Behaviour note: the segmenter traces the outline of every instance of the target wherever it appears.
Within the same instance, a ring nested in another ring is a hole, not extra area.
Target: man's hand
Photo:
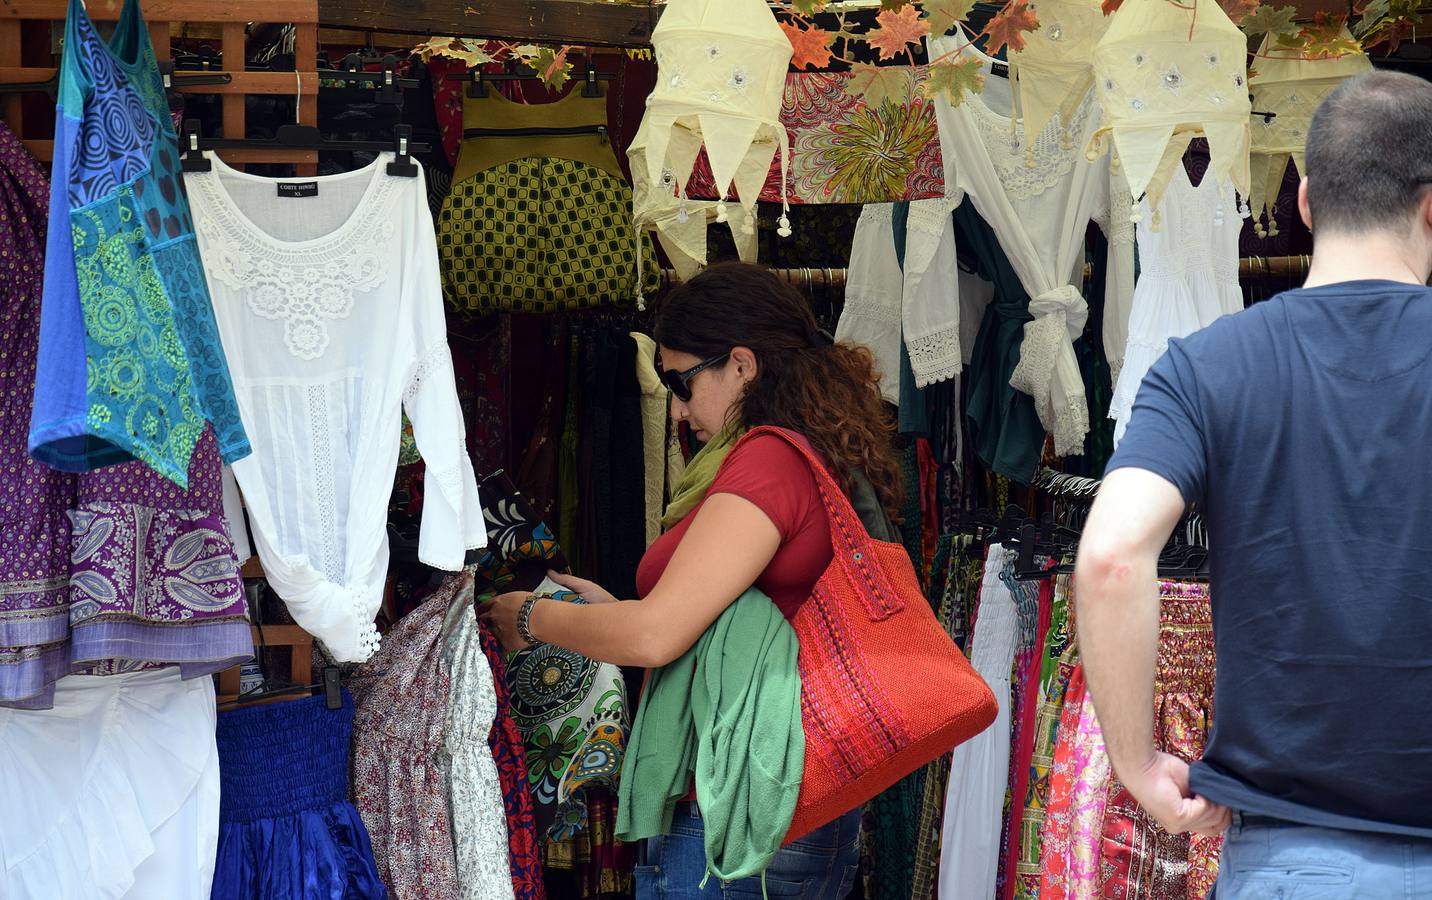
[[[1120,776],[1129,791],[1151,817],[1165,830],[1174,834],[1190,832],[1211,836],[1222,834],[1231,824],[1231,810],[1190,792],[1189,767],[1186,762],[1169,754],[1157,753],[1147,764],[1127,777]]]

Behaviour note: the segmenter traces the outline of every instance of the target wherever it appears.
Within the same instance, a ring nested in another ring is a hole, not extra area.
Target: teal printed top
[[[127,0],[111,42],[105,43],[79,0],[70,0],[60,81],[37,376],[29,439],[30,452],[37,460],[65,471],[87,471],[137,458],[185,488],[190,458],[206,421],[212,423],[223,459],[230,463],[250,454],[214,317],[179,166],[179,152],[157,61],[137,0]]]

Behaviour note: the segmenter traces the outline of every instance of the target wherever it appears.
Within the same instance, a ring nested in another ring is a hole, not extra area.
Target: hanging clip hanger
[[[404,177],[416,177],[418,173],[418,168],[411,158],[410,148],[412,125],[401,124],[394,127],[394,147],[396,158],[387,164],[386,170],[389,175]]]
[[[453,73],[446,76],[447,81],[468,81],[467,97],[474,99],[487,98],[487,83],[516,81],[527,82],[544,80],[535,70],[525,66],[520,66],[514,71],[493,74],[485,72],[479,67],[465,73]],[[615,76],[597,71],[595,64],[589,61],[583,76],[583,84],[582,93],[584,97],[602,97],[603,93],[600,82],[613,80]]]
[[[227,72],[199,72],[179,74],[176,70],[176,63],[172,60],[163,60],[158,63],[164,89],[171,99],[180,87],[210,85],[222,85],[232,83],[232,74]]]
[[[398,57],[388,54],[376,59],[354,52],[345,57],[337,69],[321,68],[317,71],[320,78],[345,81],[349,86],[368,84],[377,86],[372,99],[381,104],[401,105],[403,101],[403,90],[420,88],[420,81],[415,78],[397,76]],[[377,63],[381,70],[374,72],[366,71],[365,66],[371,63]]]
[[[389,141],[333,141],[325,139],[317,127],[296,122],[280,126],[273,140],[203,138],[199,120],[185,120],[181,135],[182,169],[186,172],[209,172],[212,167],[202,151],[228,149],[292,149],[346,151],[395,152],[396,159],[387,165],[387,174],[400,177],[417,177],[419,169],[412,159],[413,154],[432,152],[430,144],[411,141],[411,125],[399,125],[394,128],[394,137]],[[300,86],[299,93],[301,98],[301,73],[294,72]],[[294,119],[298,119],[298,107],[296,102]]]

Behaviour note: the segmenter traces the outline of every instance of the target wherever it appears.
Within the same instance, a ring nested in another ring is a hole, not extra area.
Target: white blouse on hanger
[[[1243,223],[1237,208],[1234,188],[1229,184],[1219,185],[1211,174],[1206,174],[1197,187],[1193,186],[1183,165],[1177,165],[1156,215],[1143,200],[1143,217],[1137,226],[1140,272],[1131,310],[1125,363],[1115,381],[1109,414],[1116,422],[1114,437],[1116,447],[1127,426],[1137,393],[1147,371],[1167,350],[1169,339],[1186,337],[1220,317],[1243,310],[1243,295],[1238,281],[1239,239]]]
[[[881,376],[881,395],[893,405],[899,402],[900,350],[903,339],[917,387],[922,388],[957,377],[970,349],[962,346],[961,312],[966,279],[979,279],[958,271],[952,213],[955,204],[945,199],[909,202],[903,267],[894,246],[893,204],[868,204],[862,210],[853,240],[845,302],[836,332],[837,339],[866,345],[875,357]]]
[[[1110,217],[1110,172],[1108,158],[1090,162],[1082,150],[1098,126],[1099,110],[1091,91],[1067,124],[1058,114],[1031,143],[1017,120],[1009,80],[991,75],[995,60],[976,48],[963,28],[952,36],[929,39],[929,58],[979,59],[987,72],[983,93],[968,93],[957,107],[941,95],[934,100],[943,154],[947,192],[953,202],[967,195],[993,230],[1031,300],[1029,310],[1035,320],[1026,324],[1020,359],[1009,383],[1034,398],[1040,421],[1054,437],[1057,454],[1081,454],[1089,417],[1082,379],[1072,345],[1084,328],[1089,313],[1081,291],[1086,225],[1093,218],[1110,231],[1110,220],[1127,222],[1127,213],[1117,209]],[[1132,264],[1122,265],[1114,256],[1132,253],[1132,243],[1114,239],[1112,234],[1106,300],[1132,290]]]
[[[255,452],[232,466],[246,503],[259,557],[268,577],[299,625],[319,639],[339,662],[365,661],[380,643],[373,621],[382,601],[388,558],[386,516],[399,450],[402,412],[406,409],[426,465],[426,484],[418,557],[433,568],[459,570],[467,549],[487,544],[449,353],[433,225],[427,204],[424,179],[387,175],[388,153],[362,169],[337,175],[276,180],[241,173],[207,153],[213,171],[185,175],[209,287],[241,414]]]

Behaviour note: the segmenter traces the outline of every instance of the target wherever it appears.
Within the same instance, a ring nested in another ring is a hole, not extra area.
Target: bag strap
[[[832,541],[833,559],[849,583],[858,587],[857,593],[871,620],[881,621],[903,610],[908,600],[900,595],[880,563],[875,541],[869,535],[849,499],[808,440],[794,431],[773,426],[760,426],[752,429],[738,441],[737,447],[757,436],[765,434],[779,437],[800,452],[810,466],[827,512]]]

